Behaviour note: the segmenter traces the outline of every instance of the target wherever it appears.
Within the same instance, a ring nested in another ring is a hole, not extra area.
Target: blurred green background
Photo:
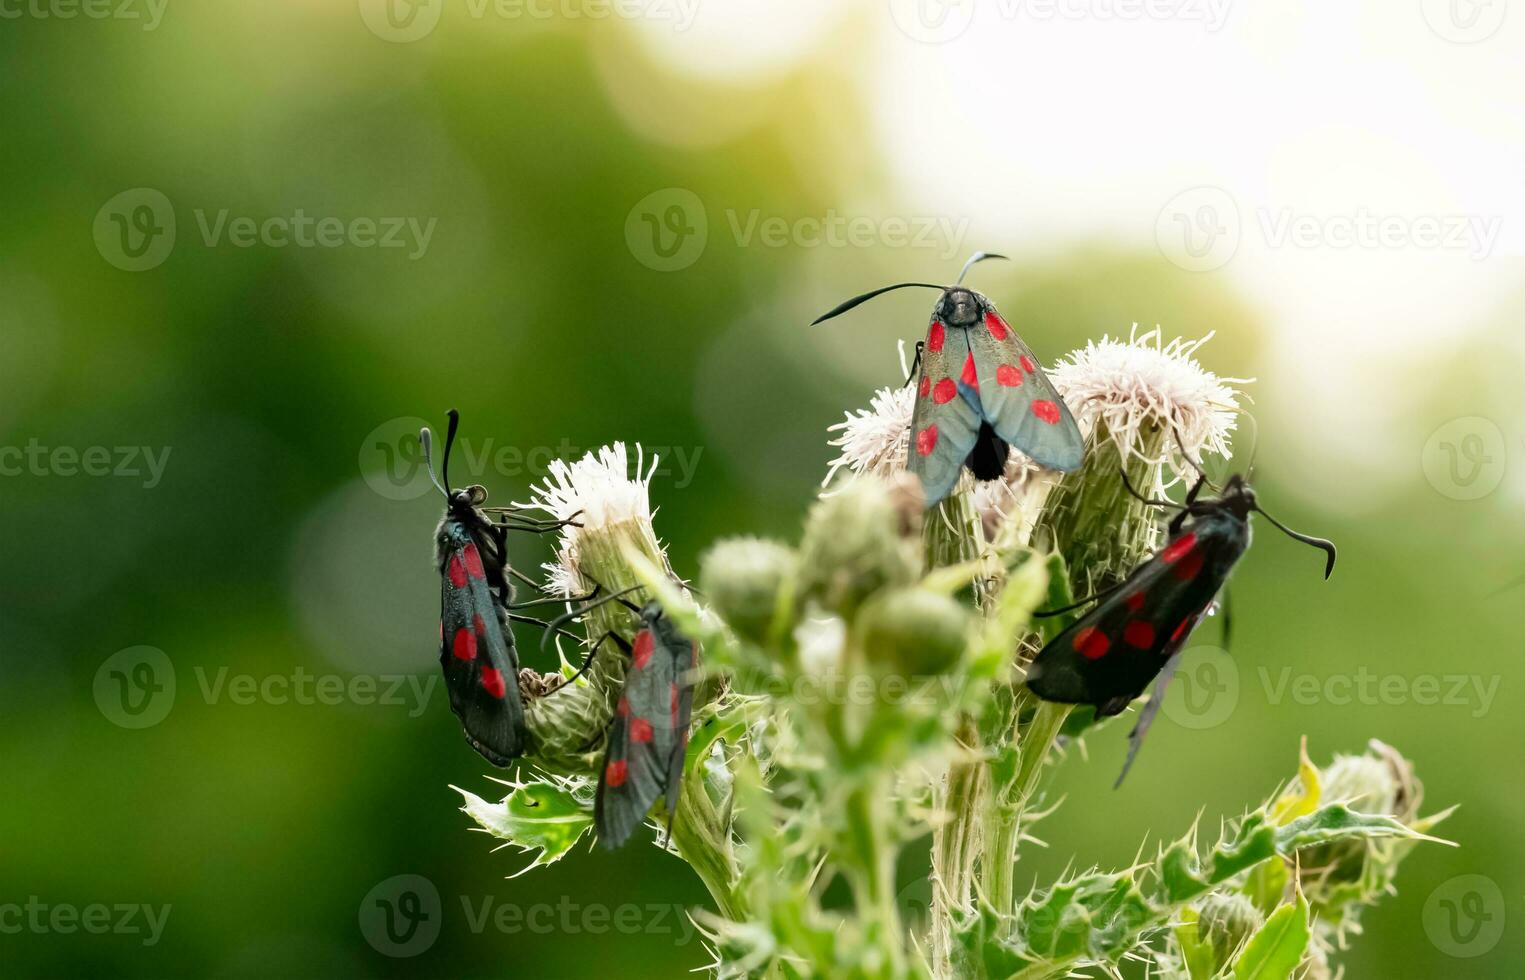
[[[1449,104],[1394,118],[1459,84],[1454,73],[1518,70],[1519,24],[1466,48],[1412,11],[1368,4],[1330,24],[1304,5],[1240,4],[1224,29],[1093,16],[1053,24],[984,12],[960,35],[895,3],[649,4],[617,17],[595,3],[483,6],[469,1],[100,5],[100,18],[43,1],[5,6],[0,271],[0,447],[4,563],[0,567],[0,975],[25,977],[678,976],[709,961],[701,943],[663,907],[701,903],[704,891],[682,865],[649,846],[590,854],[508,881],[525,862],[469,830],[452,786],[493,790],[434,684],[437,586],[428,556],[439,503],[397,447],[452,406],[494,501],[522,500],[549,460],[620,439],[669,450],[651,495],[676,570],[691,575],[706,544],[733,532],[793,537],[831,456],[824,429],[900,374],[893,345],[925,323],[927,297],[900,293],[826,329],[803,326],[845,296],[900,278],[947,279],[976,248],[1012,255],[976,278],[1045,359],[1137,322],[1190,338],[1217,331],[1200,359],[1220,375],[1253,378],[1261,499],[1283,521],[1341,544],[1340,570],[1322,584],[1315,555],[1265,530],[1236,577],[1235,690],[1197,727],[1163,719],[1126,788],[1113,793],[1123,733],[1094,738],[1058,779],[1067,800],[1023,858],[1039,882],[1071,863],[1126,864],[1141,841],[1235,814],[1293,773],[1299,735],[1318,761],[1382,738],[1415,759],[1433,808],[1462,804],[1443,832],[1462,847],[1419,849],[1344,961],[1351,977],[1519,977],[1525,958],[1525,786],[1513,773],[1525,732],[1519,643],[1524,570],[1521,372],[1525,274],[1517,256],[1275,246],[1256,209],[1291,206],[1510,217],[1486,191],[1520,151],[1520,117],[1470,116],[1478,170],[1426,157],[1437,186],[1471,188],[1448,201],[1384,196],[1423,143]],[[423,875],[441,896],[438,939],[384,956],[360,916],[397,875]],[[1171,200],[1198,185],[1228,186],[1243,211],[1238,252],[1222,262],[1168,244]],[[481,924],[481,909],[612,908],[639,905],[638,929]],[[139,715],[120,708],[129,648],[162,650],[176,686]],[[52,908],[169,906],[161,935],[85,932]],[[1444,906],[1482,874],[1488,943],[1447,941]],[[1351,164],[1306,134],[1369,132],[1381,152],[1332,185],[1310,177]],[[337,704],[303,703],[283,683],[348,684]],[[1338,44],[1350,63],[1310,73],[1307,45]],[[1314,697],[1277,696],[1285,670],[1315,678]],[[1377,678],[1368,704],[1339,685],[1364,671]],[[78,471],[103,446],[121,476]],[[523,567],[548,558],[548,542],[516,542]],[[1462,678],[1423,704],[1424,675]],[[1362,57],[1408,79],[1363,81]],[[1518,97],[1519,86],[1477,86],[1483,100]],[[1232,154],[1193,156],[1220,137]],[[909,904],[923,868],[905,867]]]

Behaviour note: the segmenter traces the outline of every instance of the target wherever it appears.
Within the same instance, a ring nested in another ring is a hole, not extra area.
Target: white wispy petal
[[[1138,336],[1136,323],[1127,340],[1105,337],[1071,353],[1048,372],[1049,376],[1087,432],[1100,420],[1124,458],[1142,456],[1140,432],[1146,425],[1157,425],[1172,433],[1160,458],[1149,460],[1167,465],[1175,480],[1196,477],[1191,461],[1201,461],[1205,453],[1228,456],[1230,434],[1236,429],[1240,393],[1231,387],[1254,379],[1225,378],[1203,368],[1193,356],[1214,334],[1193,341],[1177,338],[1165,343],[1158,327]]]
[[[530,489],[531,501],[519,505],[543,510],[559,520],[576,522],[561,529],[556,562],[545,565],[550,589],[562,595],[571,595],[581,590],[578,575],[579,543],[583,535],[626,522],[637,521],[650,525],[652,519],[649,488],[660,459],[654,455],[648,467],[641,444],[635,444],[637,459],[632,473],[626,444],[617,442],[588,453],[574,463],[553,459],[546,479]]]

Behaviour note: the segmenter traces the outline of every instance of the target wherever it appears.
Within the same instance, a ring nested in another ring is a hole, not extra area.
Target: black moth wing
[[[1140,567],[1106,599],[1049,643],[1029,667],[1027,686],[1042,699],[1055,702],[1094,705],[1101,715],[1117,714],[1138,697],[1181,648],[1249,544],[1248,524],[1225,511],[1201,516]]]
[[[519,664],[506,610],[513,594],[504,574],[504,536],[482,519],[479,525],[448,514],[437,532],[437,555],[442,584],[441,635],[440,660],[452,709],[461,722],[467,742],[494,766],[504,767],[524,752],[526,737],[523,706],[518,685]]]
[[[658,796],[664,796],[670,821],[676,808],[685,758],[693,692],[688,676],[698,663],[695,644],[683,637],[658,609],[649,606],[643,613],[644,625],[631,644],[631,661],[610,733],[595,804],[595,825],[601,846],[610,849],[620,847],[643,822]]]
[[[960,393],[957,372],[962,369],[968,349],[963,330],[948,327],[934,314],[923,347],[907,457],[909,470],[921,479],[929,507],[945,498],[958,482],[966,461],[978,441],[982,420],[980,413],[967,397]]]
[[[975,376],[983,415],[1000,437],[1043,466],[1067,472],[1079,468],[1084,456],[1084,440],[1067,404],[1044,373],[1034,354],[988,301],[981,297],[986,310],[982,321],[962,332],[968,342],[969,358],[965,371]]]

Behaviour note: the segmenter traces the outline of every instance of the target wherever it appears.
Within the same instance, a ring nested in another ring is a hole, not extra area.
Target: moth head
[[[486,502],[488,495],[486,488],[480,485],[473,485],[463,489],[452,491],[449,495],[449,505],[452,510],[467,509],[477,507]]]
[[[969,327],[975,325],[983,316],[985,305],[984,298],[974,291],[963,287],[955,287],[946,291],[941,298],[936,311],[938,318],[950,326],[961,327]]]

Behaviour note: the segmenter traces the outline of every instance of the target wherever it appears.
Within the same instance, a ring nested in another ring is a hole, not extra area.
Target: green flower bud
[[[1203,899],[1198,909],[1199,916],[1197,926],[1199,941],[1212,949],[1215,971],[1228,964],[1243,945],[1264,922],[1264,917],[1248,898],[1238,893],[1212,893]]]
[[[713,609],[720,614],[738,637],[760,644],[765,642],[777,611],[781,596],[790,586],[797,573],[797,560],[792,550],[780,543],[752,538],[738,538],[719,542],[701,558],[701,589]]]
[[[841,491],[818,501],[811,509],[800,551],[800,574],[802,593],[848,619],[870,595],[884,588],[911,584],[920,574],[919,536],[906,526],[905,503],[885,480],[863,475],[844,486]]]
[[[908,677],[926,676],[945,672],[958,663],[966,647],[970,615],[965,607],[950,597],[924,589],[913,587],[895,589],[879,594],[865,607],[859,619],[863,647],[869,657]]]

